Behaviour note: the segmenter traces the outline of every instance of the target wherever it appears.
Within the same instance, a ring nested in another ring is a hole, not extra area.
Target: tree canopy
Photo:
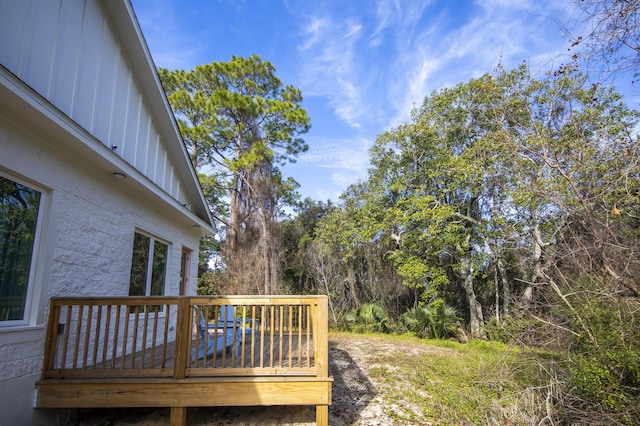
[[[568,417],[584,415],[580,401],[588,400],[608,423],[639,418],[638,410],[629,408],[628,401],[637,401],[640,378],[640,338],[637,325],[640,308],[640,286],[637,278],[640,267],[639,201],[640,143],[636,132],[639,117],[610,86],[589,83],[587,77],[571,69],[537,78],[524,65],[512,70],[498,70],[453,87],[434,91],[412,114],[411,120],[379,135],[370,151],[371,168],[367,180],[351,186],[342,196],[340,204],[324,213],[315,227],[313,240],[304,244],[310,274],[314,275],[317,291],[330,295],[332,317],[337,324],[363,321],[376,303],[389,317],[377,311],[375,324],[399,331],[407,329],[426,336],[462,335],[457,321],[461,320],[472,338],[498,338],[565,353],[572,363],[562,374],[562,408]],[[370,322],[360,325],[369,331]]]
[[[190,71],[161,69],[159,73],[170,103],[177,117],[179,127],[195,167],[204,174],[202,178],[211,209],[225,230],[223,252],[228,271],[233,283],[228,289],[235,291],[270,293],[278,289],[280,280],[279,263],[279,229],[277,220],[283,206],[291,204],[296,196],[297,182],[283,177],[278,167],[285,163],[295,161],[295,157],[309,148],[301,136],[310,129],[310,119],[301,105],[302,97],[300,90],[282,83],[276,76],[274,66],[255,55],[248,58],[234,57],[228,62],[216,62],[199,66]],[[243,259],[253,258],[255,267],[248,270]]]
[[[585,400],[609,423],[633,424],[640,416],[640,390],[640,328],[637,321],[640,310],[640,211],[640,142],[637,131],[640,115],[611,87],[591,80],[574,66],[562,66],[541,76],[531,74],[526,62],[511,71],[503,68],[429,94],[406,122],[379,134],[370,151],[371,166],[367,179],[350,186],[336,203],[297,200],[295,181],[283,177],[279,168],[308,148],[301,136],[310,129],[300,90],[281,84],[272,65],[255,56],[201,66],[191,71],[160,71],[162,80],[213,211],[225,232],[222,241],[210,240],[203,247],[212,252],[218,250],[224,265],[206,285],[207,291],[257,293],[317,293],[329,295],[330,319],[336,328],[357,325],[368,331],[411,331],[423,337],[492,338],[551,351],[565,361],[550,378],[549,388],[563,388],[555,398],[567,423],[580,418]],[[590,45],[576,38],[572,47],[589,46],[592,53],[618,52],[611,60],[636,70],[635,21],[638,1],[596,0],[581,3],[594,20]],[[291,206],[297,214],[283,221],[282,206]]]

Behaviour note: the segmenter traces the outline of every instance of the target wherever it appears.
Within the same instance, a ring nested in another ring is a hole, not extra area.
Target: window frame
[[[168,273],[170,261],[171,243],[163,238],[158,237],[153,234],[137,228],[134,231],[134,238],[132,246],[130,274],[128,295],[132,297],[142,297],[163,296],[167,294]],[[149,238],[147,249],[147,261],[145,277],[145,290],[143,295],[132,295],[131,292],[132,288],[131,273],[133,271],[134,263],[134,256],[136,233]],[[151,292],[153,283],[154,261],[156,241],[166,246],[166,250],[164,262],[163,277],[162,294],[156,295],[152,295]]]
[[[34,297],[42,287],[42,281],[38,276],[42,238],[46,224],[49,192],[46,188],[31,181],[20,177],[0,168],[0,177],[7,179],[36,191],[40,194],[32,247],[29,268],[22,319],[16,320],[0,321],[0,331],[7,329],[13,329],[17,327],[25,327],[35,325],[36,316],[33,314],[38,312],[38,307],[34,306],[37,302],[38,298]]]

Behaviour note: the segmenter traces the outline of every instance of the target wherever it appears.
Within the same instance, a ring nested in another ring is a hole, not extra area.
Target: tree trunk
[[[511,284],[508,279],[506,269],[502,257],[498,257],[497,261],[497,265],[498,271],[500,277],[500,281],[502,285],[503,300],[502,301],[503,309],[502,311],[504,316],[510,316],[511,294]]]
[[[459,275],[462,280],[469,309],[469,325],[472,338],[484,338],[484,321],[481,304],[477,300],[474,289],[473,276],[471,272],[470,262],[468,258],[461,258],[459,263],[460,263]]]
[[[533,268],[526,278],[526,286],[522,298],[523,307],[528,308],[531,304],[533,300],[534,285],[542,279],[544,275],[543,267],[542,263],[543,261],[542,257],[544,244],[539,222],[537,214],[534,215],[532,234],[533,238],[533,252],[532,260]]]
[[[352,306],[358,309],[361,305],[357,292],[356,285],[356,274],[353,266],[349,262],[347,265],[348,270],[347,271],[347,281],[349,288],[350,295],[352,300]]]
[[[240,212],[238,184],[239,177],[235,175],[233,188],[231,191],[229,225],[227,231],[227,238],[226,243],[228,252],[230,256],[235,256],[238,251],[238,233]]]

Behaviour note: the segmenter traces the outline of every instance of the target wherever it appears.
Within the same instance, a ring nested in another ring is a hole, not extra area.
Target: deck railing
[[[233,376],[328,376],[327,315],[326,297],[269,296],[189,297],[52,298],[42,378],[86,378],[169,377],[180,379],[191,377]],[[223,312],[230,312],[234,316],[221,321]]]

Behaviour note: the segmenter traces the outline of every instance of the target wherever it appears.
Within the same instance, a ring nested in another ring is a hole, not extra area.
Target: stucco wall
[[[55,424],[53,417],[39,418],[45,410],[34,410],[35,382],[39,377],[42,364],[47,298],[54,295],[128,295],[132,248],[134,232],[138,229],[169,242],[166,295],[179,295],[181,250],[183,246],[193,250],[190,268],[191,294],[195,293],[195,274],[197,270],[197,256],[200,230],[171,216],[172,209],[153,208],[158,204],[128,185],[127,181],[116,179],[110,174],[96,172],[90,163],[63,149],[56,149],[60,144],[37,131],[4,118],[0,108],[0,173],[5,177],[18,179],[43,191],[45,214],[35,260],[37,264],[29,325],[15,328],[0,327],[0,425]]]

